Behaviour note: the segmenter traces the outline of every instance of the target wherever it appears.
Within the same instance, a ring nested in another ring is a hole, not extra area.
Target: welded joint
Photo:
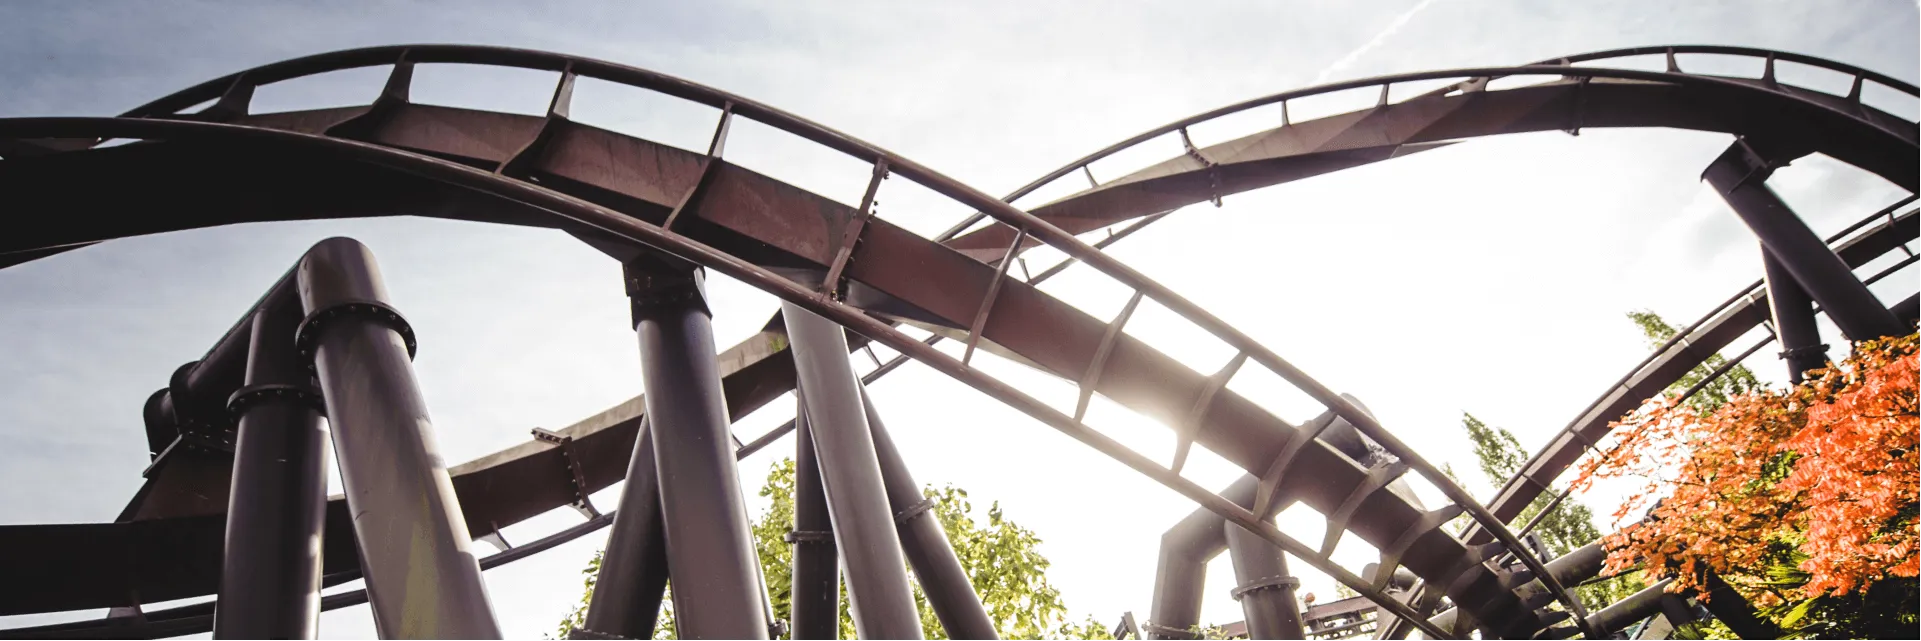
[[[679,221],[685,213],[696,209],[723,163],[717,158],[710,157],[705,159],[698,178],[693,186],[681,198],[661,224],[661,229],[674,234],[675,223]]]
[[[1235,601],[1241,601],[1246,595],[1257,591],[1274,589],[1291,588],[1298,588],[1302,582],[1296,577],[1283,575],[1258,578],[1235,588],[1229,592]]]
[[[1785,161],[1776,161],[1756,148],[1746,136],[1739,136],[1733,144],[1713,161],[1703,173],[1703,180],[1718,167],[1729,166],[1741,173],[1741,178],[1735,181],[1723,194],[1731,193],[1744,187],[1750,183],[1763,184],[1777,169],[1790,165]]]
[[[716,128],[706,155],[711,158],[717,159],[722,155],[730,130],[735,105],[732,100],[726,100],[723,105]]]
[[[1211,201],[1217,208],[1222,206],[1222,182],[1218,163],[1206,157],[1193,143],[1186,127],[1182,127],[1178,130],[1186,155],[1198,162],[1207,170],[1212,188]]]
[[[811,544],[834,543],[833,532],[826,530],[791,530],[783,534],[782,541],[791,544]]]
[[[1381,558],[1372,587],[1377,591],[1385,590],[1392,581],[1394,572],[1400,565],[1400,561],[1415,542],[1465,512],[1465,508],[1457,504],[1450,504],[1441,508],[1428,512],[1418,519],[1392,543],[1381,550]]]
[[[1278,494],[1279,486],[1290,466],[1291,462],[1307,444],[1318,439],[1319,435],[1334,424],[1336,417],[1331,413],[1326,413],[1300,428],[1294,438],[1289,439],[1281,451],[1269,464],[1257,486],[1254,514],[1264,519],[1278,511],[1275,498]]]
[[[1083,420],[1105,366],[1106,361],[1123,329],[1145,295],[1144,290],[1136,290],[1115,319],[1110,322],[1101,342],[1079,384],[1079,392],[1076,409],[1073,417],[1076,422]]]
[[[587,485],[573,437],[537,427],[530,430],[536,440],[556,445],[560,450],[569,472],[569,479],[575,499],[570,505],[589,518],[598,518],[601,514],[591,502],[587,489]]]
[[[844,233],[840,244],[820,286],[820,290],[832,300],[840,300],[844,293],[841,286],[845,268],[851,259],[851,254],[860,242],[865,225],[877,208],[876,196],[880,185],[890,174],[886,158],[881,158],[874,164],[869,182],[865,190],[859,207]]]
[[[215,103],[196,115],[197,119],[218,122],[228,122],[248,115],[256,86],[247,80],[247,74],[243,72],[235,77]]]
[[[303,319],[295,334],[296,349],[311,374],[317,371],[315,359],[321,335],[338,322],[348,320],[359,320],[372,322],[392,330],[401,338],[411,361],[417,353],[417,339],[409,322],[393,307],[381,301],[361,299],[348,299],[311,313]]]
[[[226,404],[226,411],[237,420],[255,406],[271,403],[284,403],[312,410],[324,416],[326,412],[324,398],[318,389],[310,385],[264,384],[245,386],[235,391],[229,398]]]
[[[928,512],[936,505],[936,501],[931,498],[927,498],[913,505],[896,512],[894,518],[897,526],[904,526],[914,519]]]
[[[1331,556],[1352,517],[1356,513],[1367,498],[1402,476],[1411,469],[1409,464],[1397,459],[1371,467],[1363,480],[1352,489],[1349,495],[1337,509],[1328,516],[1326,530],[1320,552],[1324,556]]]
[[[971,357],[977,348],[988,319],[1006,278],[1009,267],[1027,237],[1027,231],[1021,228],[997,265],[995,274],[972,322],[961,361],[963,366],[971,365]]]
[[[1194,440],[1199,434],[1216,397],[1245,363],[1248,357],[1247,351],[1237,353],[1223,368],[1211,376],[1197,396],[1185,420],[1181,425],[1177,437],[1176,450],[1170,469],[1177,474],[1182,470],[1190,452]]]
[[[1564,131],[1573,136],[1579,136],[1584,123],[1584,116],[1586,100],[1586,89],[1592,78],[1588,76],[1581,76],[1576,78],[1571,101],[1570,128]]]

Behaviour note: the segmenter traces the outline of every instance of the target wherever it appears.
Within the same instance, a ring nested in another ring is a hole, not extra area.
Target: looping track
[[[1085,157],[998,201],[898,155],[772,107],[662,74],[601,61],[517,49],[427,45],[352,50],[285,61],[212,80],[112,118],[0,119],[0,184],[15,228],[0,241],[0,268],[120,237],[244,222],[391,215],[420,215],[564,229],[622,260],[650,247],[693,260],[818,313],[1002,401],[1134,468],[1267,539],[1438,636],[1412,608],[1276,530],[1267,518],[1293,500],[1350,519],[1330,526],[1378,547],[1503,636],[1529,636],[1546,624],[1507,589],[1514,581],[1480,562],[1512,552],[1540,577],[1550,576],[1503,524],[1572,461],[1566,437],[1542,452],[1490,507],[1483,507],[1362,410],[1219,319],[1091,246],[1076,235],[1203,201],[1487,135],[1594,127],[1672,127],[1733,134],[1791,157],[1821,152],[1915,190],[1918,127],[1859,101],[1864,81],[1914,95],[1915,87],[1871,72],[1792,54],[1720,47],[1649,48],[1571,56],[1562,63],[1436,71],[1344,82],[1256,99],[1169,124]],[[136,605],[213,593],[224,518],[216,511],[155,504],[124,523],[0,527],[0,547],[18,578],[0,593],[0,614]],[[1013,255],[1046,244],[1184,317],[1232,348],[1237,359],[1274,372],[1371,437],[1454,502],[1430,513],[1389,492],[1353,493],[1381,476],[1226,387],[1236,371],[1197,373],[1121,331],[1126,315],[1110,322],[1087,315],[1006,271]],[[1093,392],[1174,427],[1183,453],[1196,442],[1262,478],[1261,502],[1239,505],[1180,477],[1179,470],[1136,453],[1072,417],[892,327],[901,319],[938,327],[1082,386],[1082,405]],[[578,478],[555,447],[535,440],[452,469],[470,531],[477,536],[571,502],[575,477],[592,492],[620,479],[643,405],[636,399],[561,431],[581,444]],[[758,121],[875,165],[868,198],[890,172],[981,212],[933,241],[854,208],[799,189],[722,160],[728,118]],[[1127,148],[1227,114],[1335,91],[1376,88],[1381,100],[1369,109],[1300,122],[1205,146],[1026,212],[1006,203]],[[567,112],[575,77],[591,77],[647,89],[723,110],[709,153],[691,152],[574,122]],[[417,104],[407,100],[414,64],[482,64],[557,72],[561,76],[544,118]],[[387,88],[368,106],[250,114],[254,87],[328,71],[392,64]],[[793,387],[792,360],[780,344],[762,335],[728,350],[721,359],[730,412],[743,415]],[[1748,55],[1768,60],[1761,79],[1572,66],[1579,62],[1664,52]],[[1834,96],[1776,82],[1775,60],[1813,65],[1856,78],[1852,96]],[[1576,422],[1584,441],[1619,411],[1664,388],[1658,376],[1642,376]],[[329,513],[328,582],[346,581],[357,567],[340,500]],[[1847,259],[1857,265],[1915,237],[1912,212],[1871,230]],[[1684,372],[1727,342],[1695,341],[1659,356],[1659,372]],[[1437,527],[1465,512],[1494,542],[1469,545]],[[1395,103],[1388,99],[1394,84],[1452,79],[1459,83]],[[1495,89],[1489,79],[1543,77],[1544,83]],[[1736,323],[1698,324],[1689,334],[1735,332]],[[1753,295],[1725,316],[1755,320]],[[179,623],[150,633],[182,634],[206,629]],[[123,211],[171,212],[146,219],[111,215]],[[178,112],[209,100],[213,106],[193,115]],[[137,139],[141,143],[102,147],[107,139]],[[961,233],[988,216],[993,224]]]

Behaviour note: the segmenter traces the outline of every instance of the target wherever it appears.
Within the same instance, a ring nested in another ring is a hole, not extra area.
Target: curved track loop
[[[1102,450],[1307,559],[1319,556],[1282,536],[1259,518],[1033,400],[808,287],[775,276],[767,268],[825,270],[843,246],[861,241],[845,275],[894,303],[953,327],[969,329],[1046,370],[1076,381],[1105,326],[1017,282],[981,305],[997,273],[975,261],[955,262],[918,245],[919,239],[875,219],[852,238],[840,233],[857,213],[726,163],[568,122],[561,93],[546,119],[408,104],[403,82],[392,83],[379,101],[366,107],[248,116],[245,103],[255,85],[322,71],[403,62],[474,62],[560,71],[646,87],[765,122],[891,170],[1015,226],[1173,309],[1284,377],[1403,456],[1512,546],[1499,522],[1358,410],[1225,324],[1054,226],[877,148],[771,108],[669,77],[608,63],[519,50],[428,46],[366,49],[289,61],[212,81],[130,112],[135,117],[192,117],[359,139],[436,156],[439,161],[332,139],[183,123],[77,120],[21,120],[0,125],[10,139],[0,180],[44,209],[109,210],[116,197],[71,190],[96,181],[146,186],[141,201],[213,204],[198,220],[151,220],[109,232],[72,225],[0,247],[0,264],[15,263],[113,237],[242,221],[404,213],[561,227],[586,238],[645,243],[700,261],[828,316],[955,376]],[[1557,75],[1619,82],[1570,81],[1577,87],[1656,85],[1690,99],[1763,100],[1811,118],[1813,131],[1785,137],[1880,173],[1913,158],[1913,125],[1887,127],[1883,114],[1856,105],[1854,110],[1735,81],[1661,73],[1571,68],[1513,67],[1395,76],[1373,84],[1455,77]],[[1099,392],[1176,425],[1194,409],[1207,418],[1194,439],[1251,470],[1262,471],[1298,432],[1228,391],[1199,409],[1183,402],[1208,391],[1205,379],[1122,334],[1100,379]],[[1384,498],[1353,531],[1380,547],[1398,539],[1410,543],[1405,563],[1417,574],[1472,588],[1466,551],[1439,531],[1409,532],[1406,527],[1429,518]],[[1311,442],[1294,462],[1280,498],[1331,509],[1366,471]],[[171,589],[211,591],[180,568],[141,568],[118,582],[58,608],[122,604],[134,590],[156,601]],[[974,304],[939,297],[872,267],[913,258],[933,260],[920,276],[958,283]],[[529,445],[463,466],[455,472],[500,472],[488,481],[549,472]],[[1083,337],[1080,345],[1041,345],[1009,319],[1036,314]],[[1464,589],[1462,605],[1493,621],[1532,619],[1508,599]],[[773,349],[749,343],[729,351],[730,379],[771,360]],[[619,439],[618,407],[570,430]],[[105,548],[161,547],[123,527],[115,535],[95,530]],[[1234,185],[1244,190],[1285,180],[1300,167],[1269,167]],[[109,137],[175,139],[169,142],[69,154]],[[1697,112],[1670,123],[1624,122],[1588,126],[1665,125],[1720,130]],[[536,512],[566,503],[522,497],[516,510]],[[314,153],[237,159],[234,152],[277,152],[283,146]],[[1267,102],[1368,84],[1361,81],[1284,94]],[[686,229],[653,226],[683,208],[689,213]],[[610,485],[620,466],[603,463],[590,485]],[[1509,129],[1565,128],[1531,115]],[[208,100],[216,104],[198,116],[176,116],[171,112]],[[766,227],[798,222],[807,228],[772,239]],[[797,218],[755,199],[777,201],[818,218]],[[467,173],[447,161],[494,171],[486,182]],[[1370,594],[1358,578],[1336,567],[1323,569]],[[1571,111],[1580,127],[1591,104],[1576,100]],[[1384,103],[1369,113],[1393,112],[1412,103]],[[1205,153],[1169,162],[1209,163]],[[462,498],[493,490],[468,484]],[[1468,92],[1489,97],[1528,89]],[[653,165],[634,166],[635,157],[651,155]]]
[[[1847,98],[1775,82],[1769,62],[1763,79],[1585,68],[1556,62],[1509,68],[1423,72],[1338,82],[1261,97],[1188,117],[1147,131],[1082,158],[1021,188],[1019,197],[1087,168],[1096,162],[1160,137],[1185,134],[1187,128],[1257,108],[1280,104],[1279,127],[1202,148],[1187,143],[1188,152],[1031,210],[1037,216],[1076,234],[1141,215],[1416,152],[1461,139],[1488,135],[1601,127],[1665,127],[1718,132],[1765,140],[1790,157],[1820,152],[1863,168],[1911,191],[1917,190],[1917,125],[1859,102],[1859,90]],[[1872,72],[1797,54],[1731,47],[1684,46],[1619,50],[1572,56],[1560,60],[1582,62],[1666,52],[1734,54],[1812,64],[1915,96],[1916,87]],[[1301,122],[1287,121],[1288,101],[1352,90],[1378,90],[1380,99],[1373,108]],[[952,246],[977,255],[1012,241],[1013,230],[997,225],[963,235]],[[1394,84],[1457,78],[1463,81],[1398,102],[1388,100]],[[1490,79],[1551,75],[1562,79],[1511,89],[1489,88]],[[1831,138],[1823,132],[1854,132]]]

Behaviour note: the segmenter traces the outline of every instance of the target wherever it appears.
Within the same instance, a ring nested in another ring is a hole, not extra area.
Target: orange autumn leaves
[[[1915,516],[1921,493],[1917,440],[1921,440],[1921,418],[1917,418],[1916,335],[1859,343],[1848,360],[1809,374],[1806,382],[1789,390],[1764,390],[1738,397],[1708,412],[1670,399],[1655,399],[1614,426],[1618,455],[1582,460],[1573,485],[1578,491],[1605,477],[1641,481],[1614,516],[1619,521],[1652,505],[1645,518],[1606,538],[1608,574],[1639,566],[1668,569],[1677,579],[1670,590],[1698,589],[1707,570],[1754,586],[1766,580],[1760,570],[1791,548],[1806,555],[1799,568],[1812,576],[1796,596],[1840,595],[1862,590],[1883,576],[1915,577],[1920,571],[1916,546],[1921,527]],[[1665,573],[1648,572],[1651,581]]]

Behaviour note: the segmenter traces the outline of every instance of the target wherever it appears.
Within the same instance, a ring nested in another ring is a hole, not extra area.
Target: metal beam
[[[1280,549],[1259,536],[1233,523],[1223,523],[1224,533],[1231,555],[1238,587],[1232,593],[1243,609],[1250,639],[1304,639],[1300,606],[1294,595],[1300,580],[1289,573],[1285,556]]]
[[[802,398],[804,402],[836,540],[841,551],[848,596],[857,631],[862,638],[920,639],[923,633],[907,577],[900,537],[895,527],[871,430],[848,355],[845,330],[839,325],[790,302],[783,302],[782,311],[790,339]]]
[[[687,638],[766,639],[770,633],[759,596],[758,565],[729,436],[730,423],[721,388],[709,309],[706,304],[702,270],[662,255],[644,254],[624,266],[642,361],[645,399],[654,444],[669,571],[672,578],[677,632]]]
[[[1831,249],[1764,183],[1778,165],[1761,154],[1745,139],[1739,139],[1711,163],[1702,176],[1762,242],[1765,248],[1814,300],[1818,301],[1835,323],[1851,340],[1866,340],[1905,333],[1905,328],[1854,274],[1846,263]]]
[[[884,425],[867,391],[862,389],[862,399],[891,509],[894,514],[903,550],[930,605],[950,639],[999,639],[998,634],[965,570],[960,563],[937,515],[932,512],[933,500],[924,497]]]
[[[228,507],[220,591],[214,619],[214,638],[313,638],[317,635],[323,559],[322,548],[327,488],[328,429],[322,421],[323,401],[293,340],[302,320],[301,302],[291,288],[276,287],[269,299],[258,305],[250,323],[244,385],[228,400],[228,408],[239,419]]]
[[[794,529],[785,539],[794,545],[791,587],[790,613],[793,639],[838,639],[839,632],[840,578],[837,549],[810,426],[805,412],[804,401],[797,400],[796,419],[796,473]]]
[[[383,638],[501,638],[461,511],[433,434],[432,424],[412,368],[413,331],[392,307],[370,250],[351,239],[333,238],[318,243],[298,265],[299,293],[307,317],[297,335],[303,356],[311,358],[324,396],[345,494],[352,518],[377,630]]]
[[[669,575],[667,551],[655,450],[649,422],[643,419],[634,447],[613,525],[607,541],[583,626],[588,632],[634,639],[652,639]]]
[[[1794,278],[1781,260],[1764,247],[1762,253],[1765,279],[1775,333],[1782,344],[1781,358],[1787,361],[1790,381],[1797,384],[1803,380],[1805,372],[1822,367],[1827,363],[1826,345],[1821,344],[1813,300]]]

